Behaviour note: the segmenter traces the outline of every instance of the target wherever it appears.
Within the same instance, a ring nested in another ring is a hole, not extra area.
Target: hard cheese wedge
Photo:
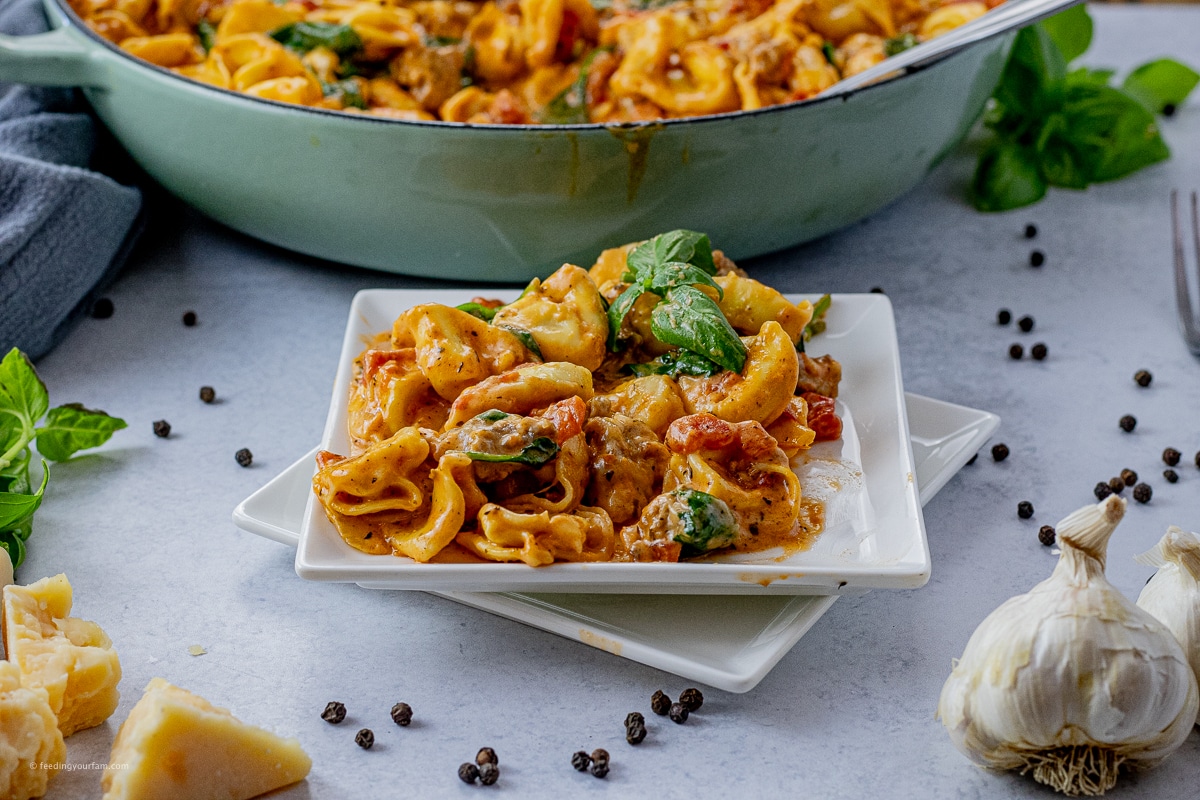
[[[144,694],[118,732],[103,780],[104,800],[244,800],[303,779],[311,769],[311,761],[295,739],[285,739],[240,721],[226,710],[212,705],[207,701],[158,677],[149,682]]]
[[[8,659],[19,667],[23,686],[44,688],[48,693],[50,706],[57,716],[59,729],[63,736],[98,725],[108,718],[117,707],[119,696],[117,689],[121,671],[117,655],[108,636],[96,623],[69,616],[72,604],[72,588],[65,575],[59,574],[26,586],[8,586],[3,589],[3,632]]]
[[[0,661],[0,798],[7,800],[25,800],[42,796],[46,793],[49,780],[65,760],[65,746],[45,689],[21,687],[21,671],[11,662]]]

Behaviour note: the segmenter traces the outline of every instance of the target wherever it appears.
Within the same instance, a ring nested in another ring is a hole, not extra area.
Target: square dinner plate
[[[441,596],[727,691],[744,692],[752,689],[832,605],[837,596],[683,597],[664,595],[471,593],[459,592]],[[990,437],[1000,421],[995,414],[907,393],[906,404],[921,504],[926,504]],[[295,548],[314,473],[315,448],[241,503],[232,513],[235,524],[245,530]],[[700,620],[705,621],[703,638],[694,635]],[[711,625],[713,619],[723,620],[720,626]]]
[[[827,594],[875,588],[916,588],[929,580],[930,559],[916,485],[891,301],[881,294],[835,295],[826,318],[827,328],[809,347],[815,352],[830,354],[844,366],[838,406],[844,421],[843,439],[815,447],[794,461],[806,494],[825,501],[825,527],[809,549],[784,556],[780,551],[723,555],[682,563],[558,563],[534,569],[522,563],[418,563],[408,558],[365,554],[345,544],[313,495],[308,501],[295,562],[297,574],[310,580],[360,583],[365,587],[435,591],[684,594]],[[365,290],[353,298],[321,447],[336,453],[348,453],[347,409],[353,362],[369,338],[388,329],[402,312],[421,303],[459,304],[479,294],[481,290]]]

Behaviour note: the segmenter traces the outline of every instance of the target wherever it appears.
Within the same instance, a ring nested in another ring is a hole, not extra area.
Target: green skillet
[[[53,31],[32,37],[0,37],[0,81],[81,87],[97,113],[138,163],[171,192],[221,223],[282,247],[348,264],[413,275],[468,281],[523,282],[569,261],[587,266],[601,249],[681,227],[703,231],[734,259],[770,252],[824,235],[870,214],[914,187],[966,134],[998,80],[1011,35],[988,39],[909,74],[841,96],[746,112],[627,126],[501,126],[389,120],[281,104],[203,85],[133,58],[92,32],[59,0],[45,0]]]

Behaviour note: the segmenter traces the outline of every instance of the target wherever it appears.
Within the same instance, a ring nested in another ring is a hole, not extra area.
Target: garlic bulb
[[[1035,779],[1069,795],[1099,795],[1115,785],[1120,768],[1153,766],[1181,745],[1190,731],[1200,703],[1197,682],[1177,641],[1160,622],[1125,598],[1105,578],[1106,543],[1125,512],[1125,501],[1112,495],[1103,502],[1077,510],[1056,526],[1062,554],[1052,575],[1029,592],[1006,601],[979,625],[943,687],[937,712],[957,748],[981,766],[1032,772]]]
[[[1172,525],[1157,545],[1151,550],[1136,557],[1139,563],[1159,567],[1139,595],[1137,605],[1162,622],[1172,633],[1181,645],[1195,674],[1200,677],[1200,536]]]

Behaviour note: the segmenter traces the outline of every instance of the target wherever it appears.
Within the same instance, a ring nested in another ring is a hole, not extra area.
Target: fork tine
[[[1173,190],[1171,194],[1171,207],[1174,259],[1177,302],[1180,326],[1189,350],[1195,354],[1200,355],[1200,324],[1193,313],[1186,271],[1186,257],[1182,231],[1180,225],[1178,203],[1178,192]],[[1197,194],[1194,190],[1191,194],[1191,229],[1194,249],[1196,254],[1198,275],[1200,275],[1200,209],[1198,209]]]

